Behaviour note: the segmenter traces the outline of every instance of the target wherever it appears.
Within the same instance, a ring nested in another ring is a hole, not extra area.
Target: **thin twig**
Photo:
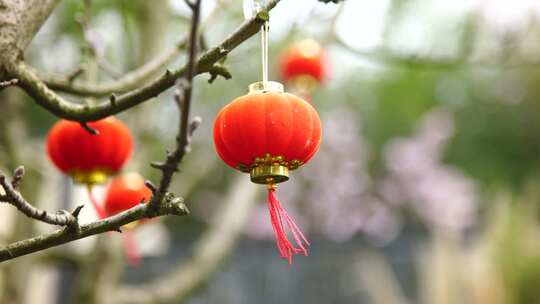
[[[112,94],[111,99],[94,106],[80,105],[66,101],[48,88],[23,61],[11,62],[6,63],[6,71],[19,80],[21,86],[37,103],[58,116],[83,122],[92,121],[123,111],[159,94],[176,83],[178,92],[175,97],[181,110],[181,115],[175,151],[168,153],[166,162],[159,165],[164,174],[150,203],[138,205],[114,216],[88,224],[80,226],[75,221],[82,207],[81,205],[69,215],[75,219],[62,221],[61,216],[68,218],[67,214],[54,215],[46,214],[30,205],[14,188],[20,181],[19,177],[8,183],[5,176],[0,180],[0,184],[4,189],[5,194],[0,195],[0,200],[16,205],[25,205],[21,208],[32,212],[21,210],[29,216],[37,214],[40,220],[46,219],[46,222],[69,226],[50,233],[19,241],[0,248],[0,262],[70,242],[79,239],[109,231],[117,231],[124,225],[145,218],[166,215],[185,215],[189,213],[181,198],[167,192],[173,175],[178,170],[178,165],[189,148],[192,133],[200,123],[200,118],[194,118],[190,123],[189,118],[193,79],[195,75],[209,71],[232,50],[260,30],[261,25],[268,20],[268,11],[281,0],[270,0],[263,10],[250,20],[245,22],[234,32],[215,47],[205,52],[197,59],[196,47],[200,0],[195,1],[196,10],[193,11],[192,29],[190,35],[190,56],[186,66],[174,71],[168,71],[162,76],[148,85],[129,93],[116,97]]]
[[[118,78],[120,74],[106,58],[103,53],[98,48],[99,42],[95,40],[99,37],[98,33],[92,30],[89,25],[90,21],[92,5],[92,1],[86,0],[84,3],[84,14],[80,15],[75,18],[76,22],[80,25],[83,35],[85,43],[85,47],[82,51],[86,51],[94,60],[97,66],[108,75],[114,79]]]
[[[144,81],[156,76],[168,66],[186,47],[189,41],[189,34],[180,39],[167,49],[136,69],[125,73],[115,80],[104,83],[96,84],[82,82],[78,83],[72,83],[68,76],[42,72],[38,73],[39,78],[51,89],[81,96],[103,97],[115,93],[120,94],[140,87]],[[214,8],[200,24],[200,34],[210,25],[215,18],[218,12],[222,11],[224,6],[229,2],[226,1],[218,1]],[[118,71],[109,70],[109,74],[116,74]],[[107,65],[102,65],[101,68],[107,68]]]
[[[192,10],[192,19],[191,23],[187,69],[185,76],[177,80],[177,86],[174,97],[177,103],[180,114],[180,120],[178,130],[178,134],[176,138],[176,145],[175,149],[172,153],[168,153],[165,164],[161,167],[162,175],[159,185],[151,202],[150,206],[157,209],[168,189],[173,176],[177,170],[179,164],[188,150],[191,135],[198,124],[189,125],[189,114],[190,110],[193,85],[193,79],[195,75],[195,69],[197,53],[198,30],[200,15],[200,8],[201,0],[195,0],[195,3],[187,2]]]
[[[196,6],[197,4],[190,0],[184,0],[185,4],[193,11],[197,10]]]
[[[99,130],[95,129],[91,127],[85,122],[81,122],[80,124],[83,129],[92,135],[100,135]]]
[[[84,74],[85,70],[81,67],[80,67],[71,73],[67,75],[67,80],[70,84],[71,83],[77,78],[83,74]]]
[[[15,170],[15,176],[12,181],[8,181],[5,175],[0,172],[0,185],[6,194],[0,197],[1,200],[14,206],[24,214],[29,217],[49,224],[64,226],[77,226],[77,216],[64,210],[59,211],[55,214],[52,214],[44,210],[39,209],[33,206],[24,199],[20,193],[15,190],[15,187],[18,186],[24,175],[24,168],[20,167]]]
[[[147,204],[140,204],[132,208],[108,218],[79,226],[78,229],[62,228],[49,233],[13,243],[0,248],[0,262],[5,261],[36,252],[67,243],[76,240],[103,233],[110,231],[117,231],[123,226],[132,222],[154,216],[175,215],[182,216],[190,213],[181,199],[169,193],[164,202],[157,211],[151,210]]]

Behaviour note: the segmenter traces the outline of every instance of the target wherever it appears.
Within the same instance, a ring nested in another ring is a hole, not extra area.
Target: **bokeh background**
[[[270,14],[270,78],[279,80],[278,57],[289,44],[307,38],[315,39],[328,51],[332,64],[331,78],[314,91],[311,101],[321,115],[324,131],[322,148],[311,162],[293,173],[291,181],[280,186],[280,199],[313,241],[309,257],[297,257],[290,267],[278,257],[264,199],[264,188],[249,184],[248,176],[229,169],[214,152],[211,131],[214,117],[221,107],[246,92],[248,84],[260,80],[260,40],[254,37],[230,53],[225,63],[234,77],[230,80],[218,79],[209,85],[207,75],[197,76],[192,112],[204,119],[195,135],[191,153],[185,158],[170,190],[184,197],[193,214],[185,218],[167,217],[140,226],[135,233],[144,262],[136,267],[125,264],[118,235],[106,234],[0,265],[0,303],[99,303],[118,290],[136,291],[157,279],[170,278],[170,288],[176,289],[178,276],[201,281],[175,297],[171,303],[396,303],[452,304],[457,303],[540,303],[540,228],[538,224],[540,191],[540,72],[540,2],[533,0],[413,0],[347,1],[337,4],[306,0],[284,0]],[[88,69],[81,81],[105,82],[141,65],[177,42],[188,31],[190,14],[182,0],[92,0],[64,0],[34,39],[24,58],[40,71],[68,74],[82,65]],[[7,171],[23,163],[29,172],[21,191],[29,200],[49,210],[68,208],[86,200],[85,191],[55,170],[47,158],[44,146],[45,135],[57,118],[36,105],[18,89],[9,88],[0,94],[0,168]],[[136,171],[157,183],[160,174],[148,164],[164,158],[165,149],[173,147],[178,117],[171,89],[154,99],[117,116],[131,128],[137,145],[126,171]],[[203,0],[204,44],[212,47],[231,32],[244,20],[241,0]],[[0,206],[0,242],[18,240],[52,228],[29,221],[8,206]],[[88,50],[89,43],[111,71],[99,70]],[[176,67],[186,61],[184,51],[169,66]],[[85,208],[83,221],[96,219],[90,208]],[[82,18],[89,19],[86,33],[76,21]]]

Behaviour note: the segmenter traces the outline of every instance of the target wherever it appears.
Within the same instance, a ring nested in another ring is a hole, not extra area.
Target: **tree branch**
[[[55,231],[28,239],[16,242],[0,248],[0,262],[5,261],[67,243],[76,240],[103,233],[110,231],[118,231],[122,226],[135,221],[156,216],[173,215],[181,216],[190,213],[181,198],[177,197],[170,193],[168,193],[164,201],[157,210],[152,210],[148,204],[140,204],[128,210],[108,218],[80,226],[78,229],[62,228]]]
[[[138,68],[124,75],[117,80],[101,84],[79,83],[74,83],[69,75],[63,75],[37,72],[38,77],[51,89],[73,94],[84,96],[103,97],[115,93],[123,93],[135,89],[148,79],[156,75],[161,71],[165,69],[170,62],[184,49],[187,44],[187,39],[183,39],[172,47],[155,57],[150,61]]]
[[[175,80],[185,75],[186,66],[176,70],[167,72],[145,86],[141,87],[117,97],[114,104],[107,100],[94,106],[82,105],[67,101],[53,91],[22,61],[12,63],[8,61],[6,69],[12,77],[19,78],[19,85],[33,98],[36,103],[61,118],[80,121],[94,121],[123,111],[158,95],[175,84]],[[263,10],[242,25],[218,45],[202,54],[196,62],[195,75],[210,71],[217,62],[240,44],[258,32],[262,24],[268,20],[268,11],[276,5],[280,0],[270,0]]]
[[[186,35],[171,47],[155,57],[140,67],[123,75],[115,81],[100,84],[78,83],[73,83],[73,79],[68,75],[63,75],[48,73],[37,72],[38,77],[51,89],[81,96],[103,97],[114,93],[119,94],[135,89],[148,79],[157,75],[167,67],[189,43],[189,36]],[[205,20],[201,22],[199,33],[202,33],[214,16],[226,3],[223,1],[218,1],[215,7]]]
[[[60,0],[27,0],[22,2],[19,29],[18,45],[20,50],[24,50],[31,41],[35,35],[52,12],[53,12]]]
[[[200,9],[200,0],[193,3],[193,15],[190,36],[190,45],[189,60],[185,67],[165,74],[145,87],[117,97],[113,94],[108,102],[94,106],[74,104],[64,100],[49,89],[23,61],[6,63],[6,68],[10,73],[18,75],[17,79],[21,82],[21,87],[34,97],[36,102],[52,112],[62,117],[77,120],[83,123],[93,119],[99,119],[117,113],[158,94],[174,84],[176,77],[182,77],[177,82],[178,87],[174,97],[181,112],[175,151],[167,154],[166,163],[160,166],[162,177],[158,187],[152,187],[154,195],[148,204],[141,204],[117,215],[79,227],[76,217],[80,211],[80,207],[72,214],[52,215],[37,209],[24,200],[13,188],[19,183],[22,175],[15,178],[10,185],[4,176],[0,178],[0,184],[7,193],[0,198],[13,204],[28,216],[53,224],[69,226],[53,232],[10,244],[0,249],[0,262],[90,236],[110,231],[119,231],[121,226],[140,219],[170,214],[184,215],[189,212],[181,199],[168,191],[172,177],[177,170],[178,165],[189,148],[192,133],[200,123],[200,118],[196,118],[190,123],[189,118],[193,81],[195,75],[212,70],[216,62],[241,43],[259,31],[261,24],[268,20],[268,12],[260,11],[254,18],[246,22],[219,45],[206,52],[197,60],[197,31]],[[266,8],[271,10],[280,0],[271,0]]]
[[[0,185],[6,194],[0,196],[0,202],[5,202],[14,206],[24,214],[30,218],[35,219],[50,224],[62,226],[77,227],[78,223],[77,217],[82,207],[82,206],[77,207],[73,213],[69,213],[68,211],[62,210],[55,214],[52,214],[44,210],[39,209],[33,206],[24,199],[20,193],[15,190],[20,183],[24,175],[24,167],[21,166],[16,169],[12,181],[8,181],[5,175],[0,172]]]
[[[85,55],[92,58],[95,65],[110,77],[115,79],[119,77],[120,74],[106,58],[102,48],[98,47],[103,43],[101,36],[90,27],[90,22],[92,11],[92,1],[89,0],[83,1],[84,5],[84,13],[76,16],[75,20],[80,26],[84,39],[84,47],[82,48],[83,56]]]
[[[59,0],[28,0],[24,1],[14,0],[2,0],[0,3],[0,81],[8,79],[5,65],[9,62],[17,60],[22,57],[23,52],[34,36],[59,2]]]
[[[192,12],[192,17],[189,42],[189,50],[187,67],[187,71],[185,77],[181,78],[177,81],[177,88],[175,92],[174,97],[180,112],[180,117],[175,150],[167,155],[166,161],[162,169],[162,175],[160,183],[153,200],[149,204],[155,208],[159,207],[162,198],[168,190],[173,174],[178,171],[178,166],[187,151],[191,139],[191,135],[196,127],[190,128],[188,127],[193,85],[193,79],[195,75],[195,68],[197,52],[198,30],[200,14],[200,4],[201,0],[195,0],[194,4],[189,1]],[[197,122],[194,126],[200,125],[200,117]]]

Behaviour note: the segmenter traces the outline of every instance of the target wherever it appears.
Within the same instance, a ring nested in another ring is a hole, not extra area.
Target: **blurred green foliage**
[[[381,69],[355,69],[327,88],[323,88],[316,94],[314,102],[322,112],[340,106],[356,111],[361,117],[364,132],[373,150],[372,167],[375,172],[382,170],[381,152],[388,141],[397,136],[405,136],[413,130],[419,118],[428,110],[439,105],[449,106],[456,113],[456,134],[447,150],[445,161],[458,166],[488,189],[500,185],[506,185],[518,190],[527,179],[538,174],[540,167],[540,139],[539,106],[540,90],[537,84],[539,76],[536,68],[524,66],[510,71],[500,68],[468,67],[457,64],[443,67],[437,67],[411,65],[385,66]],[[226,63],[233,74],[233,79],[228,81],[220,79],[212,87],[201,82],[197,89],[201,97],[197,102],[210,106],[214,111],[243,91],[246,84],[258,77],[258,70],[243,68],[258,64],[256,41],[250,41],[230,55]],[[92,1],[91,14],[93,18],[106,11],[117,11],[122,17],[129,44],[135,43],[138,30],[145,26],[139,15],[144,1]],[[83,40],[81,28],[74,22],[74,18],[84,12],[84,1],[63,1],[57,16],[57,38],[66,34],[81,44]],[[35,136],[43,136],[54,118],[30,102],[25,104],[25,113],[29,119],[32,132]],[[293,40],[306,35],[300,28],[296,27],[283,39],[271,45],[271,61],[276,62],[280,49]],[[242,19],[236,7],[232,12],[235,20],[215,20],[219,24],[225,22],[221,30],[213,29],[209,34],[214,42]],[[513,89],[522,90],[517,98],[511,94],[504,95],[504,77],[518,78],[522,87]],[[401,16],[406,5],[400,1],[392,1],[390,16]],[[138,60],[133,52],[125,52],[132,69]],[[492,83],[486,83],[482,73],[485,68]],[[441,86],[450,79],[451,87],[441,90]],[[207,123],[211,123],[213,117],[205,117]],[[248,51],[252,56],[245,56]]]

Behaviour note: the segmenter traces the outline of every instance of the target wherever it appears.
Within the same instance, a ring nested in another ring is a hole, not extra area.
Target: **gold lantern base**
[[[72,172],[72,176],[75,183],[91,185],[96,184],[104,184],[107,182],[108,176],[107,172],[105,170],[95,169],[96,170],[88,171],[82,171],[76,170]]]
[[[278,164],[270,164],[268,165],[264,164],[262,165],[256,166],[251,169],[250,174],[251,182],[259,184],[274,184],[284,182],[289,180],[289,171],[288,167]]]
[[[246,173],[250,172],[251,180],[254,183],[271,185],[289,180],[289,171],[296,169],[304,163],[298,160],[286,161],[283,156],[273,156],[268,153],[261,157],[256,157],[254,161],[251,165],[239,164],[236,168],[241,171]]]

